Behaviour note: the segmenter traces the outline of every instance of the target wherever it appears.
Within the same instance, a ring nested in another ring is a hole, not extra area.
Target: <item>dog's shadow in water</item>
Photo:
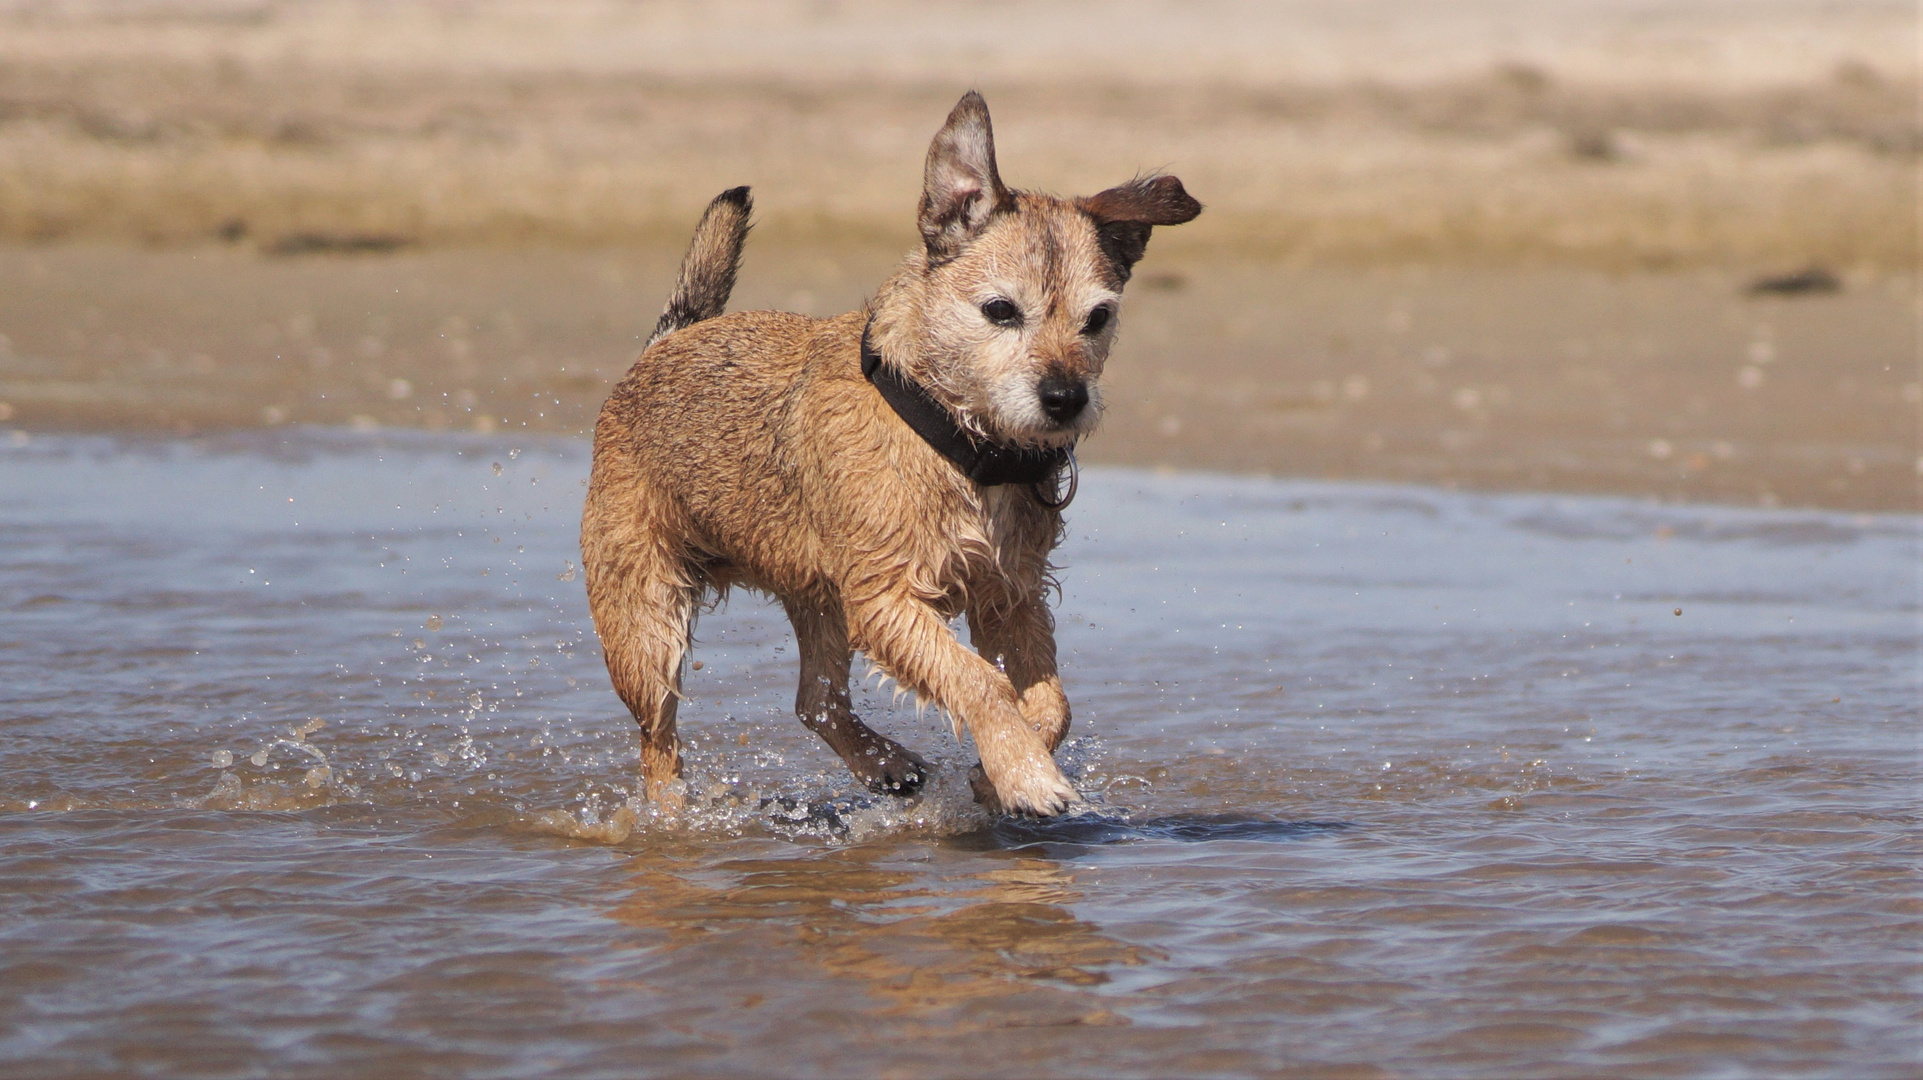
[[[984,830],[954,838],[952,843],[974,850],[1041,850],[1055,857],[1072,857],[1105,846],[1154,842],[1191,844],[1229,841],[1282,843],[1308,840],[1355,827],[1351,822],[1319,820],[1279,820],[1244,814],[1172,814],[1138,820],[1097,811],[1047,820],[1004,818]]]

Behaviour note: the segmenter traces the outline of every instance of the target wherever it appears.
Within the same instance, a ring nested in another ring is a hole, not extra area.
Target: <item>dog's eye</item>
[[[991,322],[1001,326],[1019,326],[1022,318],[1019,308],[1007,299],[997,298],[984,303],[981,307],[982,314]]]
[[[1081,332],[1086,335],[1093,335],[1099,333],[1108,323],[1112,313],[1110,308],[1106,304],[1092,309]]]

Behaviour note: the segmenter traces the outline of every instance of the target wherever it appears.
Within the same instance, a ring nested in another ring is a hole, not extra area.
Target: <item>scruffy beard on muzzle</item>
[[[1051,419],[1042,407],[1037,376],[1017,373],[992,382],[986,388],[986,407],[980,415],[990,435],[1000,441],[1029,446],[1056,447],[1067,445],[1095,429],[1102,407],[1102,397],[1099,384],[1093,381],[1086,383],[1089,399],[1081,412],[1065,424]]]

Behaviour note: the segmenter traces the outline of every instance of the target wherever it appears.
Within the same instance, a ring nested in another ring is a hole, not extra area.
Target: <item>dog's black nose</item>
[[[1089,401],[1089,391],[1083,380],[1051,375],[1043,379],[1038,386],[1038,394],[1043,411],[1050,419],[1059,424],[1066,424],[1082,413]]]

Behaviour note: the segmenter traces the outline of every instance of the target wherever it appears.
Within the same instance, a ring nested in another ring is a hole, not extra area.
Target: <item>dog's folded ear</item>
[[[1013,197],[1003,185],[997,171],[991,121],[984,98],[972,90],[959,101],[932,142],[926,160],[924,186],[919,212],[919,225],[931,262],[938,263],[952,258],[964,244],[980,233],[994,214],[1014,209]]]
[[[1120,281],[1126,282],[1145,251],[1153,226],[1183,224],[1193,219],[1202,211],[1202,205],[1188,194],[1177,177],[1166,175],[1148,175],[1080,200],[1081,209],[1095,222],[1103,251],[1114,266]]]

